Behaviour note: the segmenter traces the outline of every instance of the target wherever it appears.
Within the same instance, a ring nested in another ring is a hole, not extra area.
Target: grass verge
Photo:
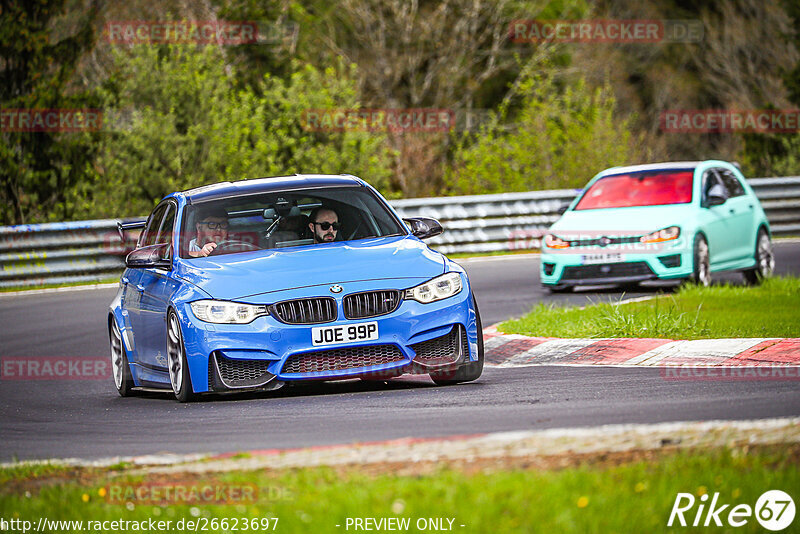
[[[800,278],[793,277],[777,278],[767,279],[761,286],[715,286],[706,288],[685,286],[673,294],[661,294],[648,301],[625,303],[599,303],[582,308],[561,308],[546,304],[540,304],[524,317],[502,323],[499,328],[502,332],[536,336],[566,338],[617,337],[687,339],[753,337],[800,337]]]
[[[363,468],[308,468],[279,471],[237,471],[200,477],[187,475],[136,477],[127,474],[107,480],[108,473],[94,472],[94,478],[70,482],[58,477],[48,480],[46,472],[13,472],[0,492],[0,508],[4,519],[16,518],[36,522],[42,517],[52,520],[84,520],[172,521],[173,530],[178,520],[203,520],[212,528],[214,519],[229,518],[227,530],[233,532],[233,519],[238,518],[240,531],[244,520],[278,517],[277,532],[345,532],[348,518],[409,518],[411,531],[418,531],[417,522],[435,518],[453,519],[452,530],[463,532],[657,532],[672,530],[665,525],[678,492],[698,495],[720,493],[720,504],[755,504],[761,492],[776,488],[795,494],[800,486],[800,447],[796,444],[753,448],[720,448],[700,451],[644,452],[633,459],[617,459],[610,453],[594,457],[594,461],[564,468],[503,465],[502,459],[491,459],[471,469],[449,465],[426,473],[404,474],[402,469],[371,470]],[[129,488],[158,488],[163,496],[166,487],[200,487],[204,484],[227,488],[228,504],[174,500],[158,503],[137,501]],[[233,488],[257,488],[249,499],[231,499]],[[753,516],[738,532],[759,532],[760,526]],[[692,522],[697,506],[686,517]],[[208,531],[225,531],[219,524]]]
[[[43,289],[62,288],[72,287],[91,286],[101,284],[114,283],[119,282],[120,276],[113,276],[92,281],[84,281],[54,284],[44,284],[32,286],[16,287],[6,287],[0,288],[0,293],[19,292],[31,291]]]

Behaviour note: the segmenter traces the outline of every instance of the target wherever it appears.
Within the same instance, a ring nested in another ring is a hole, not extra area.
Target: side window
[[[724,187],[722,181],[714,169],[705,172],[703,178],[702,197],[704,201],[708,198],[708,195],[712,188],[717,185]]]
[[[146,246],[156,244],[156,240],[161,221],[168,204],[162,204],[155,209],[151,214],[149,218],[145,229],[140,237],[138,247]]]
[[[161,224],[156,243],[170,243],[174,224],[176,213],[176,208],[172,203],[168,203],[167,211]]]
[[[730,171],[726,169],[719,169],[718,171],[728,191],[730,197],[742,196],[746,193],[741,183],[735,175]]]

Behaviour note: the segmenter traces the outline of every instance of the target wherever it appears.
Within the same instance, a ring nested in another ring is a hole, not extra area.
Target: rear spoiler
[[[118,221],[117,226],[118,232],[123,243],[126,241],[124,233],[129,230],[141,229],[145,227],[147,220],[146,218],[141,220],[131,221],[126,222]]]

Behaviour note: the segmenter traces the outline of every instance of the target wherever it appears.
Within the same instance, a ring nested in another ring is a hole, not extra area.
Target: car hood
[[[637,207],[570,211],[566,212],[558,221],[551,226],[550,230],[557,235],[559,231],[563,232],[586,233],[592,235],[608,232],[615,233],[621,232],[639,235],[643,235],[673,225],[678,225],[692,216],[693,208],[691,204],[682,204],[678,205]]]
[[[421,282],[444,273],[444,257],[428,248],[424,243],[410,236],[380,238],[241,253],[178,261],[176,275],[200,288],[214,298],[234,300],[284,290],[319,285],[372,280],[399,279],[417,279]]]

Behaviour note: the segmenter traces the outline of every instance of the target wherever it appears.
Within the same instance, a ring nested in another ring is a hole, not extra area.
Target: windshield
[[[190,205],[186,208],[182,224],[181,257],[187,258],[310,245],[323,245],[327,243],[406,234],[405,230],[386,207],[369,189],[361,187],[344,187],[298,190],[232,197]]]
[[[579,210],[679,204],[690,203],[692,199],[693,170],[662,170],[605,176],[595,182],[586,192],[576,206],[574,210]]]

